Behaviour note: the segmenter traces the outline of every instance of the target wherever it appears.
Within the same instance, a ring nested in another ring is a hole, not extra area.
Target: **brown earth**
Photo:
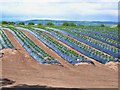
[[[40,64],[35,60],[31,57],[29,55],[10,32],[6,31],[5,31],[9,37],[13,44],[18,49],[3,49],[2,52],[3,54],[1,58],[0,59],[0,63],[2,63],[2,67],[0,67],[0,71],[2,74],[2,78],[6,78],[15,81],[15,83],[8,85],[2,86],[4,87],[8,87],[15,86],[20,84],[35,85],[40,85],[54,87],[58,87],[77,88],[117,88],[118,86],[118,72],[115,70],[108,68],[105,67],[107,66],[98,67],[97,65],[95,66],[87,64],[82,64],[78,66],[71,67],[72,69],[67,68],[59,65],[44,65]],[[104,67],[106,68],[103,68]]]

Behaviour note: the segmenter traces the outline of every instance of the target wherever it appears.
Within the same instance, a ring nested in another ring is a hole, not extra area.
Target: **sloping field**
[[[2,63],[2,79],[6,78],[14,81],[14,83],[6,85],[3,85],[3,87],[9,87],[18,85],[22,84],[31,85],[40,85],[54,87],[78,88],[96,88],[100,87],[107,88],[117,88],[118,86],[118,65],[120,61],[119,60],[118,54],[119,50],[117,46],[117,43],[119,46],[119,42],[115,39],[116,37],[108,39],[108,34],[104,37],[102,32],[97,36],[96,34],[92,36],[91,35],[92,31],[86,32],[83,28],[81,31],[77,28],[70,28],[56,27],[52,28],[48,27],[43,27],[39,28],[36,26],[9,26],[5,25],[0,31],[0,39],[1,49],[2,53],[0,58],[1,58],[0,62]],[[94,31],[95,34],[99,31]],[[111,32],[112,33],[111,35],[115,33]]]
[[[117,80],[118,80],[117,71],[112,70],[108,68],[100,67],[89,65],[84,64],[79,66],[74,67],[74,69],[70,69],[56,65],[46,65],[30,63],[27,61],[31,59],[26,58],[23,54],[19,53],[19,50],[4,49],[3,52],[4,54],[2,58],[2,78],[6,78],[14,81],[16,82],[10,85],[9,84],[4,86],[5,87],[9,87],[18,85],[22,84],[31,85],[38,85],[55,87],[59,87],[74,88],[95,88],[99,87],[110,88],[117,88],[118,83]]]

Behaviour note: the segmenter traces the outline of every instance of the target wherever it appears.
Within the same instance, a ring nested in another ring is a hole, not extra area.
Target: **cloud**
[[[75,12],[82,15],[90,15],[105,14],[111,14],[109,15],[113,14],[111,15],[117,15],[118,10],[118,6],[117,8],[115,3],[75,3],[73,4],[69,4],[68,7],[69,7]]]
[[[118,0],[68,0],[70,1],[66,0],[5,0],[3,1],[4,0],[0,1],[0,8],[2,8],[2,10],[0,10],[0,13],[2,13],[2,17],[11,19],[12,18],[19,19],[24,18],[22,19],[33,18],[44,18],[59,19],[76,20],[111,20],[115,21],[117,20],[118,12],[118,8],[117,3],[118,5]]]
[[[119,2],[119,0],[68,0],[70,1],[66,0],[1,0],[1,2],[38,2],[43,3],[56,2]]]

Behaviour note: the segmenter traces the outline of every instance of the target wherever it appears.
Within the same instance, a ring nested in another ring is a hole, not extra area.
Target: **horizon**
[[[109,22],[118,22],[118,1],[120,0],[105,0],[107,1],[101,0],[83,0],[85,1],[79,0],[68,0],[70,1],[64,0],[46,0],[42,1],[32,0],[23,0],[19,1],[15,0],[9,0],[5,1],[0,1],[0,6],[1,8],[0,13],[2,13],[0,20],[5,21],[15,21],[13,22],[19,21],[36,20],[56,20],[64,21],[62,20],[69,21],[92,21]]]
[[[99,21],[97,20],[93,21],[89,21],[85,20],[87,21],[79,20],[80,21],[76,20],[70,20],[60,19],[62,20],[58,19],[27,19],[25,20],[15,20],[17,21],[11,20],[0,20],[0,22],[4,21],[11,22],[20,22],[33,21],[48,21],[46,20],[51,21],[61,21],[74,22],[109,22],[120,23],[117,21]]]

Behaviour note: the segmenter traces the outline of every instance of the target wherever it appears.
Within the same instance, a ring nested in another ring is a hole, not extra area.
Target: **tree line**
[[[75,26],[77,25],[72,22],[65,22],[61,25],[64,26]],[[1,23],[3,24],[14,25],[17,23],[12,22],[2,21]],[[55,26],[55,24],[51,22],[48,22],[44,25],[50,26]],[[25,25],[25,23],[24,22],[20,22],[16,24],[19,25]],[[28,22],[30,23],[27,23],[27,25],[34,25],[36,24],[32,22]],[[43,25],[42,23],[38,23],[37,25]]]
[[[13,25],[17,24],[18,25],[25,25],[25,23],[24,22],[20,22],[18,23],[12,22],[2,21],[1,24]],[[77,26],[75,23],[71,22],[64,22],[60,25],[63,26]],[[44,25],[51,26],[55,26],[55,24],[51,22],[48,22]],[[28,22],[27,25],[34,25],[36,24],[32,22]],[[43,24],[42,23],[38,23],[37,25],[42,26]],[[105,25],[103,24],[99,25],[102,27],[105,27]],[[117,27],[120,27],[120,24],[118,24]],[[82,26],[84,25],[80,25],[78,26]]]

